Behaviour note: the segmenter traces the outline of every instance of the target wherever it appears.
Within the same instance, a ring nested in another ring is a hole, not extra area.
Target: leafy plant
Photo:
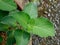
[[[35,3],[31,2],[25,6],[23,10],[21,11],[20,12],[17,8],[16,2],[15,4],[14,0],[0,0],[0,18],[1,16],[0,23],[0,31],[6,32],[7,34],[7,40],[6,45],[14,45],[12,44],[16,43],[16,45],[28,45],[29,40],[30,38],[30,34],[34,34],[39,36],[42,37],[55,36],[55,32],[53,24],[46,18],[42,17],[38,17],[37,5]],[[1,39],[1,38],[0,37],[0,39]]]

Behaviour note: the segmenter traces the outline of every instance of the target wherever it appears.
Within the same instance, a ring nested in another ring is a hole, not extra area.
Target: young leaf
[[[41,17],[39,18],[33,19],[35,20],[31,22],[28,26],[28,32],[31,33],[38,35],[42,37],[55,36],[55,30],[53,25],[48,19]]]
[[[25,14],[27,13],[21,12],[13,12],[9,14],[11,15],[9,16],[12,16],[15,20],[16,18],[16,20],[23,28],[27,28],[27,24],[30,18],[29,15]]]
[[[0,10],[11,11],[11,10],[15,10],[17,7],[14,1],[15,0],[0,0]]]
[[[15,34],[16,44],[17,45],[28,45],[28,43],[30,39],[30,34],[24,31],[20,30],[16,30],[14,36]]]
[[[13,27],[17,26],[17,22],[16,21],[13,17],[9,16],[5,16],[2,20],[1,23],[4,24],[11,26],[15,26]]]
[[[34,4],[34,3],[31,3],[27,4],[24,8],[23,12],[27,13],[30,17],[31,18],[36,18],[38,16],[37,5]]]

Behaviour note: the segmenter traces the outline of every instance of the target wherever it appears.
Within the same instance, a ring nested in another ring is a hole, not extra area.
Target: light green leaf
[[[17,27],[17,22],[16,21],[13,17],[9,16],[5,16],[2,20],[1,23],[4,24],[15,27],[16,25]]]
[[[46,37],[51,36],[55,36],[55,30],[53,24],[47,19],[43,17],[38,18],[34,19],[33,19],[32,23],[31,20],[29,25],[28,23],[28,32],[34,34],[35,34],[41,37]]]
[[[0,10],[11,11],[11,10],[15,10],[17,7],[14,1],[15,0],[0,0]]]
[[[32,3],[27,4],[24,8],[23,12],[27,13],[31,18],[36,18],[38,16],[37,5],[35,5],[35,4],[31,2]]]
[[[24,31],[20,30],[16,30],[15,33],[16,45],[28,45],[28,43],[30,39],[30,34]]]
[[[11,15],[9,16],[12,16],[15,20],[16,18],[16,20],[23,28],[27,28],[27,24],[30,18],[29,15],[25,14],[27,13],[21,12],[13,12],[9,14]]]

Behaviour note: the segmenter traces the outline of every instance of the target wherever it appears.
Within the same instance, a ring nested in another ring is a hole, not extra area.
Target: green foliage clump
[[[14,0],[0,0],[0,31],[6,32],[7,34],[7,40],[6,45],[14,45],[12,44],[16,43],[16,45],[27,45],[29,41],[30,37],[30,34],[34,34],[39,36],[42,37],[55,36],[55,32],[53,24],[46,18],[42,17],[39,17],[38,19],[37,5],[32,2],[31,2],[25,6],[23,10],[21,11],[20,12],[17,8],[16,2],[15,4]],[[1,39],[1,38],[0,37],[0,39]],[[1,42],[1,41],[0,40],[0,42]]]

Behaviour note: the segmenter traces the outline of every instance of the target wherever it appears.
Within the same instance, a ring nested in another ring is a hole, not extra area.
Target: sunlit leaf
[[[14,1],[15,0],[0,0],[0,10],[11,11],[11,10],[15,10],[17,7]]]
[[[29,25],[28,23],[28,32],[34,34],[35,34],[41,37],[46,37],[51,36],[55,36],[55,30],[53,24],[47,19],[43,17],[41,17],[39,18],[33,19],[31,23],[31,20]]]
[[[31,18],[36,18],[38,16],[37,5],[34,4],[34,3],[31,3],[27,4],[24,8],[23,12],[27,13],[30,17]]]

